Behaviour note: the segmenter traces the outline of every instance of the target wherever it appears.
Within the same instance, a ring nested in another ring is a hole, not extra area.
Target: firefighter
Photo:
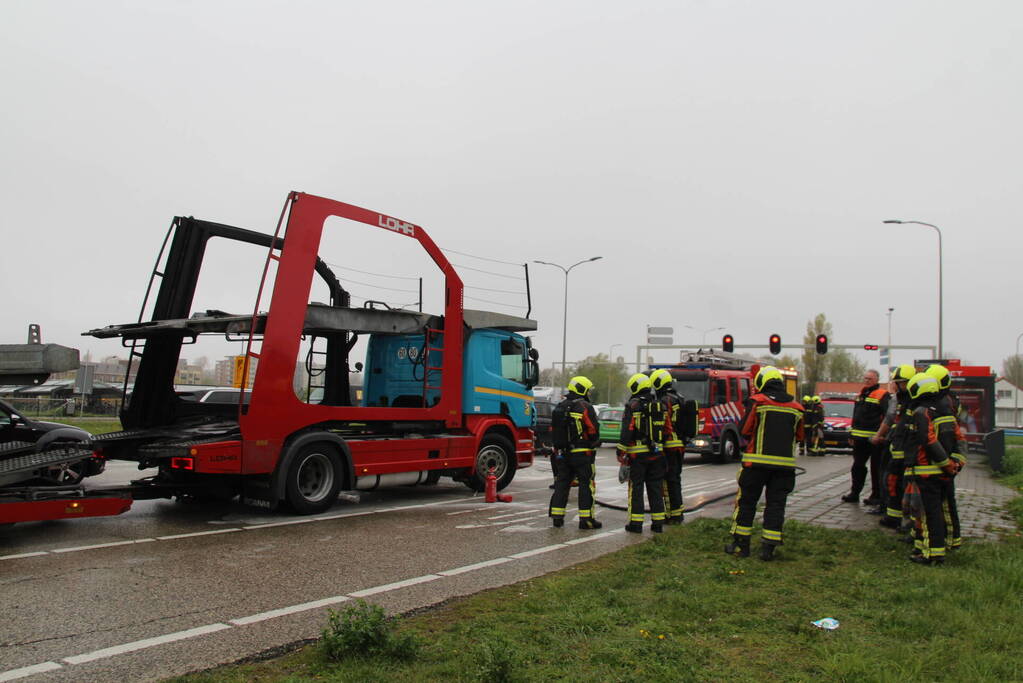
[[[809,426],[809,421],[810,411],[813,406],[813,398],[809,395],[804,395],[801,402],[805,416],[804,420],[807,427]],[[806,438],[799,442],[799,454],[800,456],[804,455],[810,451],[812,435],[807,429],[806,432]]]
[[[662,491],[665,475],[665,460],[660,448],[663,427],[664,415],[652,390],[649,377],[641,373],[636,373],[626,382],[632,396],[623,411],[621,432],[617,449],[619,462],[629,466],[629,521],[625,528],[627,532],[641,533],[644,519],[644,486],[646,490],[651,516],[651,531],[661,534],[666,516]]]
[[[949,458],[937,437],[935,419],[943,415],[938,380],[924,373],[917,373],[907,383],[911,412],[905,444],[906,450],[906,476],[911,477],[919,491],[921,509],[915,524],[915,547],[910,559],[920,564],[942,564],[946,553],[947,527],[944,511],[944,503],[950,497],[951,477],[957,469],[957,463]]]
[[[758,392],[750,397],[742,423],[741,432],[748,441],[738,476],[739,491],[736,498],[731,529],[732,541],[724,547],[726,553],[748,558],[750,552],[750,538],[758,501],[766,486],[766,499],[763,517],[763,533],[760,555],[764,561],[773,559],[775,548],[783,542],[782,534],[787,496],[794,490],[795,476],[795,463],[794,452],[796,443],[804,438],[803,409],[785,389],[781,372],[773,366],[765,366],[759,370],[754,379],[754,386]]]
[[[693,435],[686,433],[685,402],[673,389],[673,379],[669,371],[661,368],[650,374],[651,386],[664,413],[661,445],[664,454],[666,470],[662,497],[665,501],[667,518],[666,522],[670,525],[681,524],[684,519],[684,509],[681,480],[686,440]]]
[[[562,527],[570,491],[574,478],[578,482],[579,529],[599,529],[603,525],[594,518],[595,472],[595,450],[599,445],[599,427],[595,411],[588,398],[594,384],[585,376],[576,376],[570,380],[566,397],[552,412],[552,429],[565,433],[554,435],[556,445],[562,444],[555,457],[558,461],[555,489],[550,501],[549,512],[554,527]]]
[[[896,367],[891,373],[890,387],[895,397],[894,407],[888,411],[877,433],[872,439],[872,444],[888,451],[884,470],[883,503],[883,515],[878,524],[894,529],[900,529],[903,521],[902,501],[904,493],[904,444],[907,424],[910,416],[909,407],[910,399],[906,385],[916,372],[914,366],[905,364]]]
[[[870,467],[871,494],[862,503],[875,506],[881,503],[881,487],[880,476],[881,446],[870,442],[877,432],[888,409],[889,397],[888,390],[879,386],[879,373],[875,370],[866,370],[864,377],[864,384],[855,402],[851,428],[850,443],[853,449],[853,463],[851,469],[851,489],[849,494],[842,496],[842,502],[856,503],[865,484],[868,462]]]
[[[958,514],[955,492],[955,477],[966,464],[967,447],[956,415],[958,411],[958,399],[950,392],[951,378],[948,369],[939,364],[931,364],[924,373],[936,379],[939,387],[938,396],[939,401],[938,416],[933,420],[937,431],[937,438],[954,464],[952,471],[941,476],[948,480],[944,492],[946,496],[943,502],[943,510],[948,534],[947,547],[953,549],[960,547],[962,543],[960,522]]]
[[[818,394],[811,397],[811,404],[809,410],[805,412],[804,423],[804,430],[806,434],[805,440],[808,445],[808,455],[813,456],[825,456],[825,449],[823,441],[824,437],[823,433],[824,429],[824,411],[821,398]]]

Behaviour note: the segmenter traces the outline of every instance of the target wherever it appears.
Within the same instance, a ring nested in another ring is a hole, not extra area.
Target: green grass
[[[944,567],[920,567],[906,561],[907,547],[888,533],[839,531],[794,523],[786,524],[786,543],[775,563],[724,556],[727,525],[719,520],[700,520],[620,551],[540,578],[466,597],[399,622],[395,628],[420,642],[419,655],[411,662],[383,657],[353,657],[330,663],[317,645],[268,661],[224,668],[174,680],[191,683],[282,681],[445,681],[449,680],[594,681],[1002,681],[1023,679],[1023,545],[1018,535],[999,542],[974,542],[955,552]],[[838,618],[841,628],[828,633],[810,624],[823,617]]]
[[[100,434],[118,431],[122,429],[119,419],[115,418],[94,418],[88,419],[66,418],[47,418],[46,421],[64,424],[79,428],[94,434]]]

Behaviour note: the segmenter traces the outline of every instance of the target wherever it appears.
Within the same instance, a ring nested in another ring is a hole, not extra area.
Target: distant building
[[[995,427],[1018,427],[1023,425],[1021,418],[1023,414],[1023,392],[1004,377],[998,377],[995,382]]]
[[[235,356],[228,356],[223,359],[216,361],[213,375],[218,386],[233,386],[234,382],[234,376]],[[252,387],[254,383],[256,371],[258,364],[258,359],[250,358],[248,376],[246,383],[246,387]]]

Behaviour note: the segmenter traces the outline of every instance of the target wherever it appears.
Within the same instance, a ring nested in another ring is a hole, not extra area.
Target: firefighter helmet
[[[904,364],[896,367],[891,374],[891,381],[896,382],[907,382],[916,374],[916,370],[913,365]]]
[[[636,395],[643,390],[651,387],[650,377],[642,373],[636,373],[630,377],[627,383],[629,390],[632,395]]]
[[[758,391],[762,391],[767,382],[774,380],[782,381],[782,376],[779,370],[773,366],[764,366],[759,370],[754,379],[754,385]]]
[[[574,376],[569,382],[567,388],[569,392],[574,393],[581,397],[585,398],[592,389],[594,385],[586,376]]]
[[[948,370],[945,366],[938,364],[929,365],[924,372],[938,381],[940,390],[946,390],[950,388],[951,384],[951,376]]]
[[[907,382],[907,390],[911,399],[917,399],[926,394],[937,394],[939,390],[939,383],[937,379],[925,373],[917,373]]]
[[[804,395],[802,398],[802,402],[805,403],[809,403],[812,401],[812,397],[809,395]]]
[[[669,371],[663,368],[659,368],[650,374],[649,378],[653,389],[657,392],[663,388],[671,386],[673,379]]]
[[[821,397],[818,395],[814,395],[812,399],[814,403],[821,403]]]

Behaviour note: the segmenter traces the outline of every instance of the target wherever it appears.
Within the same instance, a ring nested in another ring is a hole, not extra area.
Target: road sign
[[[74,393],[81,395],[91,395],[93,389],[94,375],[96,365],[88,364],[79,367],[76,373],[74,388]]]
[[[659,327],[647,326],[647,332],[648,336],[673,336],[673,327]]]
[[[879,349],[880,364],[886,366],[890,365],[889,358],[889,350],[886,346]]]
[[[234,356],[233,379],[232,383],[234,387],[240,388],[246,373],[247,365],[247,357],[243,355]]]
[[[647,343],[653,345],[673,345],[673,337],[669,336],[647,336]]]

